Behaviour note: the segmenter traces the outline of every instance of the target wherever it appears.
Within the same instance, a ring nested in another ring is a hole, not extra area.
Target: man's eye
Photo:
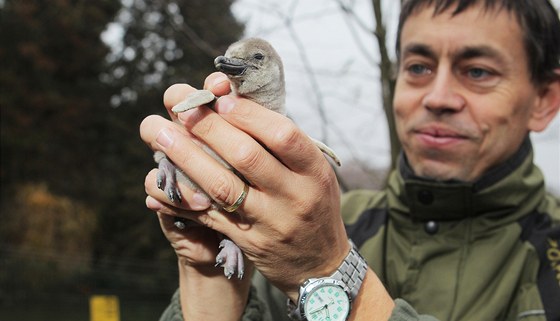
[[[423,75],[431,73],[427,66],[420,64],[413,64],[409,66],[408,65],[407,70],[408,72],[413,75]]]
[[[487,77],[491,74],[490,72],[484,69],[480,68],[472,68],[467,71],[467,74],[470,78],[475,79],[481,79]]]

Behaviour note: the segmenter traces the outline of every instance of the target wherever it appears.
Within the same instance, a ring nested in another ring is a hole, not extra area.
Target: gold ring
[[[235,211],[238,209],[245,199],[247,195],[249,188],[250,187],[246,184],[244,184],[244,187],[242,192],[237,199],[233,205],[222,208],[224,209],[224,210],[230,213]]]

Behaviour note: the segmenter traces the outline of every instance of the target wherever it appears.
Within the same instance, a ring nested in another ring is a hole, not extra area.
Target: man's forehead
[[[481,5],[475,5],[455,15],[453,7],[434,15],[435,8],[431,6],[426,6],[410,15],[403,27],[400,42],[401,55],[413,53],[424,55],[434,55],[439,50],[445,49],[449,53],[466,58],[472,58],[476,56],[486,56],[497,58],[503,50],[524,49],[522,32],[515,16],[503,9],[490,10]]]
[[[479,58],[488,58],[497,61],[502,61],[506,60],[503,53],[499,49],[494,47],[490,44],[482,44],[478,45],[474,44],[463,44],[459,46],[448,48],[445,54],[453,58],[453,60],[465,60]],[[440,48],[436,48],[426,43],[412,42],[410,43],[405,43],[402,52],[404,58],[411,55],[416,55],[435,60],[441,55]]]
[[[509,11],[504,7],[495,5],[496,6],[488,6],[484,5],[483,1],[479,1],[479,2],[459,12],[456,12],[457,4],[452,5],[443,9],[439,8],[434,4],[427,4],[416,8],[410,15],[405,22],[415,17],[422,17],[428,22],[435,19],[442,18],[451,20],[458,19],[468,19],[477,21],[487,19],[493,20],[499,17],[502,19],[507,19],[510,24],[518,24],[518,20],[515,14]]]
[[[444,13],[452,16],[456,16],[470,11],[475,12],[481,15],[504,13],[508,14],[513,13],[507,4],[504,1],[494,0],[463,1],[430,1],[420,1],[418,5],[414,7],[410,14],[411,16],[422,11],[426,11],[434,17]],[[513,14],[512,18],[516,15]]]

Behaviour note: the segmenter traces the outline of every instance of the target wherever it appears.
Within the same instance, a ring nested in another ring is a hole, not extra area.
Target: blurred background
[[[344,165],[337,173],[344,188],[382,188],[397,149],[387,119],[390,112],[395,33],[400,2],[387,0],[154,0],[50,0],[0,0],[0,96],[1,124],[0,285],[0,320],[90,320],[89,299],[96,295],[110,295],[119,298],[120,320],[157,320],[177,285],[175,256],[161,232],[155,215],[145,208],[144,176],[154,165],[151,151],[139,140],[138,125],[149,114],[163,114],[162,94],[171,83],[184,82],[200,87],[206,75],[213,71],[213,59],[224,52],[229,44],[243,37],[260,36],[270,41],[284,59],[287,80],[289,116],[308,133],[327,143],[340,154]],[[533,135],[538,164],[544,171],[552,193],[560,196],[560,122],[558,118],[545,133]]]

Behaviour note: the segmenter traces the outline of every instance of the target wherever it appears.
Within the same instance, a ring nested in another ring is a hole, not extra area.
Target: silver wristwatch
[[[290,319],[295,320],[324,321],[328,320],[333,321],[344,321],[349,317],[351,309],[351,303],[357,296],[366,274],[368,267],[364,258],[359,254],[357,249],[350,239],[351,250],[337,270],[330,277],[316,278],[311,278],[306,281],[300,286],[299,297],[297,304],[288,299],[287,306]]]

